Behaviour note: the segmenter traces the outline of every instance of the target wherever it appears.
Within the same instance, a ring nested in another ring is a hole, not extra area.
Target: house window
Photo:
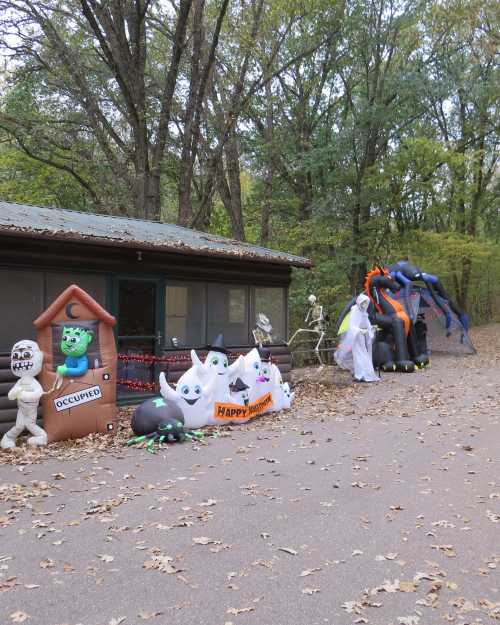
[[[94,274],[86,274],[59,272],[47,272],[45,280],[45,307],[49,306],[66,288],[73,284],[76,284],[94,298],[101,306],[105,307],[106,303],[105,296],[106,288],[104,275]]]
[[[255,322],[255,315],[259,312],[265,313],[269,318],[273,327],[273,338],[278,341],[286,340],[286,310],[285,289],[272,287],[252,287],[230,284],[211,283],[169,282],[166,288],[165,348],[177,347],[181,348],[202,347],[209,343],[221,332],[224,336],[226,346],[240,346],[252,343],[251,332]],[[252,309],[253,318],[249,315]]]
[[[254,292],[254,300],[253,304],[254,318],[251,323],[255,324],[255,318],[258,313],[264,313],[269,319],[273,328],[273,340],[278,341],[286,341],[286,316],[285,293],[285,289],[272,287],[255,287]]]
[[[211,340],[223,332],[226,345],[240,345],[248,343],[248,288],[239,286],[220,284],[208,284],[207,295],[207,338]]]
[[[206,344],[205,329],[206,285],[197,283],[169,283],[166,289],[165,345],[167,349],[173,347],[198,347]]]
[[[0,269],[0,314],[1,321],[0,332],[0,352],[10,352],[13,344],[20,339],[35,339],[36,332],[32,322],[43,310],[43,280],[44,276],[42,272],[20,271],[8,269]]]

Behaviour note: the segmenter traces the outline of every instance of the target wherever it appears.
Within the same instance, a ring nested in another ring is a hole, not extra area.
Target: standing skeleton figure
[[[11,371],[19,379],[8,393],[8,399],[12,401],[17,400],[18,408],[16,423],[2,438],[0,445],[2,449],[10,449],[15,447],[17,438],[26,428],[32,435],[27,441],[29,445],[38,446],[47,445],[47,433],[36,424],[38,404],[44,392],[42,387],[36,379],[42,368],[43,354],[36,342],[29,340],[21,340],[14,345],[11,355]]]
[[[320,365],[324,365],[319,351],[319,348],[326,334],[328,317],[324,312],[323,307],[317,300],[315,295],[312,294],[308,296],[309,308],[304,321],[309,326],[306,328],[299,328],[292,336],[287,343],[289,346],[293,342],[297,335],[304,332],[313,333],[319,336],[314,351],[319,361]]]

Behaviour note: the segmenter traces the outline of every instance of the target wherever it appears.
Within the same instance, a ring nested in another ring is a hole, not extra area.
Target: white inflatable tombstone
[[[201,377],[206,377],[216,373],[216,378],[215,401],[226,403],[231,401],[229,386],[243,368],[243,357],[241,356],[233,363],[229,365],[228,351],[224,344],[223,334],[219,334],[212,343],[205,348],[209,350],[204,362],[202,363],[195,350],[191,350],[191,357],[193,366],[197,367]]]
[[[174,390],[168,383],[163,372],[159,375],[160,391],[165,400],[178,404],[183,414],[186,428],[191,429],[201,428],[207,425],[215,423],[213,416],[214,412],[214,407],[216,384],[216,377],[213,372],[208,379],[202,379],[199,374],[198,367],[192,367],[180,377]]]

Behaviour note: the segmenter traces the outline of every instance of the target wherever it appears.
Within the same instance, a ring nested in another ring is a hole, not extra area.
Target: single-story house
[[[191,348],[203,348],[219,333],[223,333],[227,347],[236,352],[245,351],[253,345],[252,332],[257,312],[267,313],[279,340],[271,349],[285,375],[290,368],[290,355],[284,343],[288,333],[288,292],[292,267],[310,268],[312,264],[309,259],[170,224],[0,201],[0,424],[13,420],[15,409],[5,396],[12,383],[8,366],[11,346],[19,338],[35,338],[33,321],[69,284],[78,284],[117,319],[115,330],[120,362],[119,376],[126,383],[119,386],[119,396],[132,398],[141,390],[140,381],[154,381],[159,369],[141,363],[141,356],[153,355],[167,359],[160,368],[168,370],[170,379],[175,381],[189,364],[186,356]],[[126,380],[140,380],[127,386]]]

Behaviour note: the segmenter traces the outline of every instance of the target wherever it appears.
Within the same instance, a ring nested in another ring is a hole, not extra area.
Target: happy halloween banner
[[[229,403],[225,403],[215,402],[214,417],[221,420],[228,419],[243,419],[247,420],[257,416],[270,408],[273,404],[272,394],[270,392],[260,397],[257,401],[256,401],[245,406]]]

